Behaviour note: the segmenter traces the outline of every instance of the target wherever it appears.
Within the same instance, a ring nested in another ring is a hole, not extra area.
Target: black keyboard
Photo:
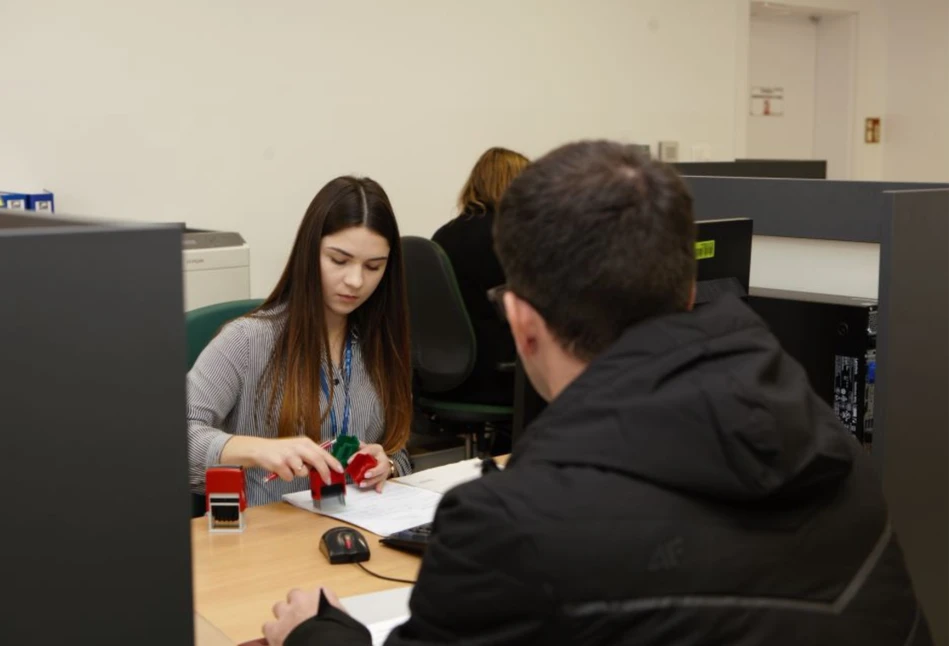
[[[401,531],[383,538],[380,542],[386,546],[408,552],[419,554],[424,552],[432,531],[432,523],[428,523],[405,530]]]

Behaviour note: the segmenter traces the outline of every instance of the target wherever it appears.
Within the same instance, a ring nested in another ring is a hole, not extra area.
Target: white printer
[[[239,233],[189,229],[185,229],[183,236],[184,301],[186,311],[217,303],[250,298],[250,253],[249,246]]]

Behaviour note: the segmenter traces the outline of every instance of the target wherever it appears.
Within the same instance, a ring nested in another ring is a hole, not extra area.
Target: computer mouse
[[[320,550],[331,564],[355,563],[368,561],[370,557],[370,552],[368,544],[364,536],[357,530],[347,527],[336,527],[325,532],[320,541]]]

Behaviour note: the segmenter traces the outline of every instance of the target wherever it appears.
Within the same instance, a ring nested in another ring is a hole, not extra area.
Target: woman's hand
[[[277,474],[283,481],[291,481],[295,478],[307,476],[311,467],[317,470],[325,484],[330,484],[330,471],[344,472],[343,467],[333,456],[308,437],[299,437],[272,439],[236,436],[226,443],[220,457],[222,463],[237,463],[246,466],[257,466]]]
[[[304,477],[309,473],[310,467],[316,469],[325,484],[330,484],[330,471],[345,472],[338,460],[308,437],[295,437],[276,439],[262,439],[253,457],[258,466],[277,474],[283,480],[290,481],[298,477]]]
[[[361,447],[357,454],[366,454],[374,458],[378,464],[370,470],[365,473],[364,479],[358,486],[367,489],[373,487],[380,493],[382,492],[385,482],[390,477],[392,461],[389,458],[380,444],[367,444],[360,442]]]

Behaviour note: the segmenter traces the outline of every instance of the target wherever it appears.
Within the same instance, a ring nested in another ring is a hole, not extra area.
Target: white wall
[[[882,133],[884,152],[884,176],[889,180],[949,182],[949,0],[886,0],[888,23],[887,110],[882,122]]]
[[[439,0],[355,0],[336,2],[232,0],[228,3],[174,0],[143,5],[116,0],[5,0],[0,6],[4,35],[0,42],[0,87],[13,101],[0,102],[0,185],[10,188],[44,186],[56,192],[58,211],[137,220],[185,221],[187,225],[240,231],[252,246],[252,293],[262,296],[278,277],[305,206],[322,184],[338,174],[356,172],[378,178],[391,196],[404,233],[427,235],[454,213],[454,199],[476,157],[489,145],[506,145],[534,157],[565,141],[582,137],[607,137],[648,142],[674,138],[686,152],[696,141],[710,144],[714,158],[734,158],[740,6],[735,0],[594,0],[488,0],[446,3]]]
[[[735,117],[734,158],[747,157],[748,128],[750,105],[749,63],[751,23],[751,0],[735,0],[735,8],[736,16],[735,29],[737,41],[736,45],[734,103]],[[717,157],[718,159],[729,160],[729,157]]]
[[[857,19],[855,15],[821,16],[817,29],[817,45],[815,91],[815,124],[813,148],[814,158],[827,160],[827,178],[832,179],[851,179],[854,149],[854,132],[850,125],[855,120],[854,107],[854,93],[856,65]]]
[[[753,237],[750,286],[868,298],[878,298],[879,264],[879,245],[875,244],[760,236]]]
[[[781,0],[781,4],[822,14],[833,12],[853,13],[857,15],[856,74],[854,96],[854,117],[850,126],[854,134],[852,179],[863,180],[878,180],[883,178],[883,154],[881,145],[868,145],[863,143],[863,118],[870,116],[882,116],[885,111],[887,91],[886,73],[887,63],[887,23],[883,3],[890,0]],[[747,75],[743,80],[739,74],[738,82],[745,87],[739,88],[746,101],[749,89]],[[750,12],[751,0],[734,0],[746,12]],[[747,103],[744,110],[737,113],[738,119],[749,122]],[[741,146],[743,140],[738,138],[736,148],[739,157],[747,155]],[[745,32],[738,35],[750,40],[750,20]],[[739,30],[746,27],[739,23]],[[898,5],[899,0],[891,0]]]
[[[784,17],[752,17],[750,28],[749,81],[751,87],[784,87],[784,116],[749,116],[747,140],[747,156],[751,158],[795,159],[812,159],[815,122],[815,84],[816,74],[817,28],[806,16],[788,16]]]

